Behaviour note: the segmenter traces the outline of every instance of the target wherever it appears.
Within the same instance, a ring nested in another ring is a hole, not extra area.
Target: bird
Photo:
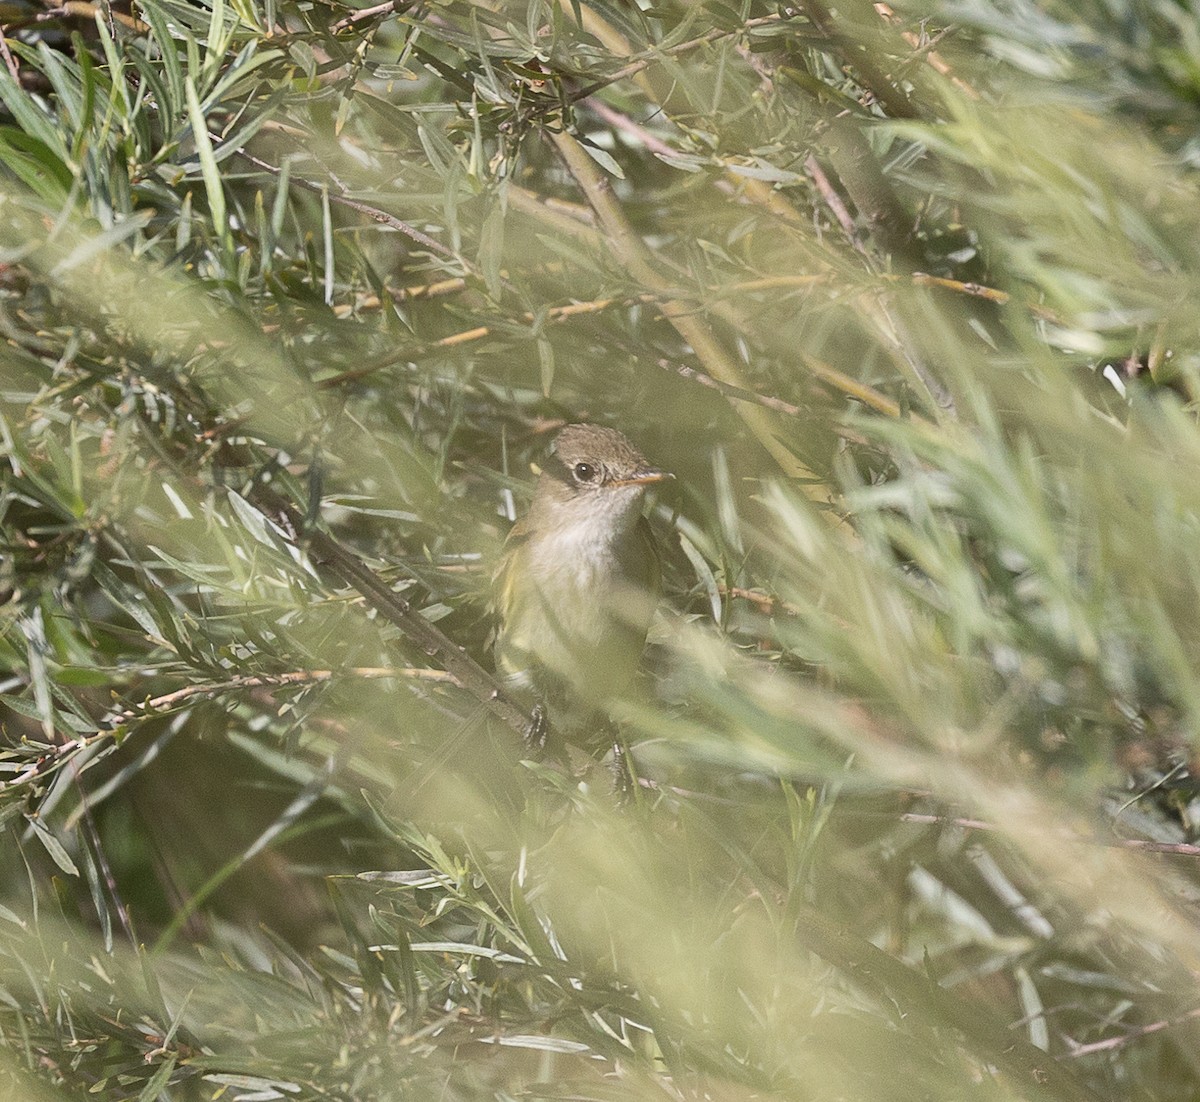
[[[584,742],[611,735],[608,706],[628,692],[636,674],[660,593],[661,569],[655,540],[642,508],[647,488],[675,476],[652,465],[621,431],[594,424],[569,424],[556,435],[529,508],[509,532],[495,577],[495,604],[498,626],[494,649],[496,669],[511,696],[532,706],[532,741],[545,738],[537,724],[547,722],[555,731]]]

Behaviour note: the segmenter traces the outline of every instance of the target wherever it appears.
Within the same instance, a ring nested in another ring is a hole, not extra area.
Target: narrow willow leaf
[[[185,87],[188,115],[201,168],[201,172],[212,217],[213,226],[219,238],[228,248],[232,249],[232,239],[226,211],[225,195],[211,140],[208,133],[206,120],[201,109],[194,82],[190,76],[185,80]]]
[[[158,4],[150,3],[145,6],[143,16],[152,28],[161,58],[165,79],[166,96],[162,102],[165,119],[176,119],[187,112],[187,96],[183,68],[180,62],[176,44],[161,8]]]
[[[26,653],[31,687],[33,692],[37,715],[40,720],[43,733],[47,739],[54,739],[56,729],[56,719],[52,701],[49,672],[46,660],[47,646],[42,609],[38,605],[20,619],[20,626],[26,640]]]
[[[599,164],[610,175],[621,180],[625,179],[624,171],[616,160],[606,151],[588,142],[583,142],[582,146],[589,156]]]
[[[495,297],[499,297],[502,290],[502,279],[501,272],[504,261],[505,217],[502,205],[498,203],[492,207],[484,221],[481,232],[478,259],[479,264],[489,291]]]
[[[127,217],[103,232],[82,239],[65,257],[54,266],[51,273],[56,279],[77,268],[83,266],[144,230],[154,217],[154,211],[141,211]]]
[[[26,817],[26,821],[39,841],[55,863],[62,871],[73,877],[79,877],[79,871],[61,843],[47,827],[37,819]]]
[[[163,1097],[167,1086],[175,1069],[177,1058],[175,1054],[169,1054],[161,1063],[147,1082],[138,1096],[138,1102],[154,1102]]]
[[[722,600],[719,586],[713,572],[706,559],[688,536],[680,530],[679,535],[680,545],[692,566],[707,596],[714,622],[721,623],[723,619]]]

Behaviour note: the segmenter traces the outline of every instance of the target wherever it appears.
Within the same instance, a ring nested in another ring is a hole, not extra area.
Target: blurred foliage
[[[1183,0],[730,3],[396,1],[364,8],[289,0],[75,0],[57,7],[12,0],[0,11],[0,716],[0,1098],[22,1099],[930,1100],[1191,1100],[1200,1095],[1200,801],[1194,782],[1200,714],[1200,445],[1194,410],[1198,380],[1200,20]],[[618,709],[641,783],[622,801],[603,759],[531,753],[487,687],[490,565],[554,430],[585,418],[619,426],[679,481],[653,505],[670,587],[639,692]]]

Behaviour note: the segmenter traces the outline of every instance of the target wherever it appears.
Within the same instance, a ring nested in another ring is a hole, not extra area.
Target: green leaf
[[[51,858],[62,871],[73,877],[79,877],[79,871],[61,843],[42,822],[36,819],[26,816],[25,820],[30,827],[33,833],[41,843]]]
[[[154,212],[146,211],[131,215],[104,231],[87,237],[81,234],[79,243],[51,269],[51,275],[56,278],[60,278],[74,269],[85,265],[144,230],[153,218]]]
[[[608,173],[618,179],[625,179],[624,171],[611,154],[587,142],[581,142],[582,147],[588,154],[595,161]]]
[[[194,82],[190,76],[185,79],[185,89],[188,115],[199,161],[214,228],[227,250],[232,250],[232,239],[226,211],[225,195],[211,140],[208,133],[207,124],[201,109]]]
[[[159,1065],[138,1096],[138,1102],[155,1102],[162,1097],[164,1091],[175,1069],[177,1057],[173,1054],[169,1054]]]
[[[493,296],[498,298],[502,292],[502,281],[501,272],[504,260],[505,217],[503,208],[499,203],[492,207],[484,221],[481,232],[478,256],[478,262],[489,291]]]

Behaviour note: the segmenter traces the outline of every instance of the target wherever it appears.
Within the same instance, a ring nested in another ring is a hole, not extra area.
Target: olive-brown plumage
[[[652,466],[622,433],[598,425],[569,425],[557,435],[528,511],[511,530],[497,577],[497,609],[500,621],[495,650],[497,668],[512,691],[528,700],[550,703],[555,726],[570,725],[577,717],[604,710],[607,703],[627,690],[637,669],[659,593],[659,566],[653,538],[640,510],[647,486],[673,476]]]

